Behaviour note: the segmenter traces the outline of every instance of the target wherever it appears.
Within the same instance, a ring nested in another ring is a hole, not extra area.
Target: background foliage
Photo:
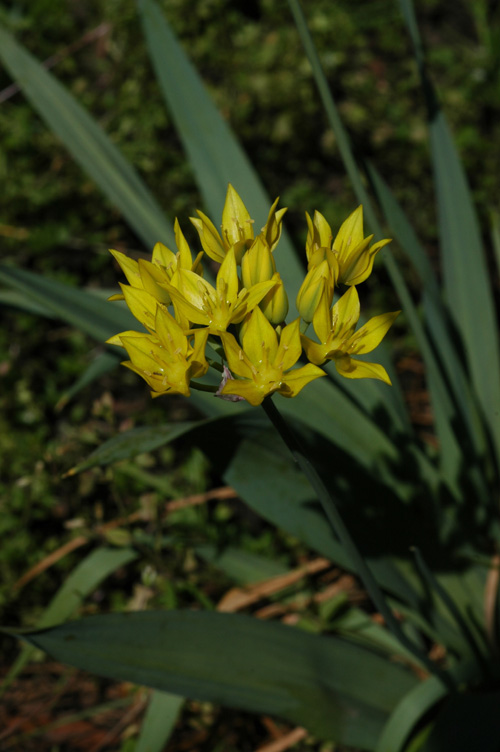
[[[5,573],[0,592],[2,623],[35,622],[39,611],[77,559],[67,556],[23,591],[23,612],[13,584],[23,572],[60,545],[77,525],[91,526],[132,511],[138,493],[153,503],[203,489],[216,480],[201,453],[168,450],[140,458],[132,480],[124,468],[62,480],[61,474],[139,411],[142,423],[154,425],[165,418],[133,377],[124,373],[101,380],[60,411],[56,404],[88,361],[89,340],[74,330],[4,308],[0,342],[0,426],[1,562]],[[179,0],[160,5],[256,166],[271,196],[281,194],[283,205],[290,205],[288,227],[302,245],[303,211],[318,208],[336,225],[355,203],[319,102],[299,39],[285,3],[203,2],[190,14]],[[137,25],[135,4],[118,0],[71,3],[36,0],[0,5],[0,19],[41,61],[61,52],[54,72],[100,122],[145,179],[168,215],[184,220],[199,201],[192,175],[164,106]],[[397,5],[392,2],[315,2],[307,3],[308,21],[332,88],[353,139],[388,178],[434,258],[436,230],[423,112],[417,76]],[[116,276],[106,249],[139,250],[141,244],[17,92],[8,96],[9,77],[2,73],[3,100],[0,109],[0,171],[3,187],[0,236],[2,258],[66,281],[114,288]],[[429,43],[429,63],[462,156],[486,228],[495,203],[500,144],[499,11],[498,6],[478,0],[470,3],[422,2],[418,8],[423,37]],[[180,547],[157,584],[157,605],[210,597],[215,572],[206,572],[189,553],[196,536],[218,543],[224,534],[253,552],[262,552],[286,563],[300,562],[301,547],[230,504],[220,503],[212,511],[190,510],[173,523],[188,530],[189,544]],[[133,582],[123,582],[122,596],[113,583],[113,597],[105,590],[90,609],[112,609],[131,596]],[[390,296],[380,265],[369,286],[368,303]],[[417,402],[416,416],[424,428],[430,421],[425,396],[413,387],[407,397]],[[174,399],[161,407],[177,417],[188,417],[184,404]],[[400,358],[412,354],[412,340],[400,341]],[[177,584],[187,571],[193,588],[187,593]],[[104,24],[101,34],[87,39],[85,35]],[[158,471],[168,463],[168,477]]]

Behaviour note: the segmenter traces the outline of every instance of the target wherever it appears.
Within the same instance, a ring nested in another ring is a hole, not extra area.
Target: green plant
[[[373,381],[341,384],[333,369],[288,406],[286,416],[328,486],[363,557],[357,560],[328,526],[315,498],[323,492],[305,481],[277,442],[274,430],[255,413],[198,393],[192,398],[209,418],[119,435],[101,447],[73,471],[126,459],[184,436],[202,448],[245,502],[266,518],[347,569],[374,580],[390,625],[392,609],[403,617],[393,636],[378,624],[362,630],[356,608],[341,609],[328,622],[329,635],[308,635],[298,630],[232,615],[171,611],[105,615],[23,633],[26,640],[69,663],[181,695],[192,695],[257,711],[271,712],[307,727],[314,735],[371,750],[497,748],[500,735],[496,710],[499,674],[495,654],[497,635],[494,605],[484,621],[482,592],[486,585],[496,605],[495,566],[491,563],[499,533],[496,504],[500,450],[500,359],[491,285],[473,205],[448,128],[429,79],[411,5],[400,1],[411,36],[427,102],[440,231],[444,286],[443,295],[423,249],[388,186],[370,162],[364,167],[387,224],[423,285],[420,306],[416,306],[397,263],[386,248],[382,256],[425,363],[440,448],[435,451],[420,442],[412,429],[388,354],[382,359],[396,386],[391,391]],[[228,181],[245,187],[245,200],[262,223],[269,204],[257,177],[207,95],[153,0],[143,0],[139,5],[152,60],[209,212],[218,217]],[[44,118],[119,209],[149,248],[160,238],[173,246],[174,232],[150,193],[97,125],[56,82],[3,30],[0,55]],[[111,306],[90,293],[13,267],[1,266],[0,278],[14,290],[9,299],[24,307],[28,295],[41,311],[60,317],[101,341],[132,325],[127,310]],[[289,2],[314,71],[321,96],[354,189],[377,239],[383,235],[297,2]],[[281,244],[286,289],[297,291],[304,273],[285,234]],[[446,659],[439,667],[425,657],[429,641],[446,647]],[[115,365],[116,357],[106,353],[83,378],[88,380]],[[423,664],[437,675],[422,681],[407,667]],[[78,591],[80,600],[95,584],[95,578]],[[160,694],[150,713],[164,712]],[[103,578],[117,562],[98,567]],[[178,707],[179,699],[165,696],[168,707]],[[136,550],[126,548],[121,556],[133,558]]]

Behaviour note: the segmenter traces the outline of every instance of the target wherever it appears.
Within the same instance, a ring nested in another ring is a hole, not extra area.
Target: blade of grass
[[[96,183],[113,204],[121,211],[125,219],[148,247],[152,247],[159,239],[169,245],[175,243],[173,230],[158,204],[136,172],[93,118],[89,115],[54,77],[4,29],[0,28],[0,59],[41,117],[60,139],[75,159]]]
[[[400,5],[413,45],[427,108],[432,158],[436,187],[440,236],[446,296],[455,321],[462,337],[468,366],[475,391],[495,447],[498,463],[500,461],[500,350],[492,290],[477,217],[465,174],[444,114],[440,107],[433,85],[427,73],[424,54],[413,5],[411,0],[400,0]]]
[[[153,690],[135,747],[133,752],[162,752],[166,745],[175,727],[181,709],[184,702],[184,698],[169,693]]]

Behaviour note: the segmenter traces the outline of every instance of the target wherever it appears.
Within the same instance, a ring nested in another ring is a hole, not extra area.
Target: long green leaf
[[[132,167],[96,122],[51,74],[4,29],[0,28],[0,59],[34,107],[80,165],[90,176],[109,199],[122,213],[125,219],[147,246],[152,247],[159,240],[171,245],[175,242],[172,228],[156,201]]]
[[[221,550],[210,544],[199,544],[194,547],[195,553],[204,560],[223,572],[237,583],[244,585],[253,584],[262,580],[287,573],[288,569],[285,565],[275,560],[241,549],[229,546]]]
[[[150,55],[161,89],[193,169],[206,206],[218,226],[228,183],[232,183],[242,196],[256,222],[256,227],[260,228],[266,220],[271,203],[253,167],[228,126],[215,106],[200,77],[184,52],[155,0],[139,0],[138,4]],[[278,267],[290,296],[291,307],[294,311],[294,299],[304,275],[303,267],[299,262],[285,232],[280,240]]]
[[[412,732],[417,725],[436,704],[445,697],[446,691],[443,686],[435,677],[431,678],[416,687],[401,699],[383,732],[376,747],[376,752],[402,752]],[[451,671],[457,683],[470,681],[474,676],[475,666],[463,663]],[[454,747],[443,746],[441,750],[454,749]]]
[[[185,699],[177,695],[158,691],[153,691],[141,728],[134,752],[163,752],[177,721],[181,709]]]
[[[411,0],[399,0],[414,47],[417,64],[421,75],[423,91],[426,99],[432,156],[437,195],[441,248],[446,296],[456,324],[462,337],[468,366],[478,399],[489,427],[500,463],[500,354],[497,322],[494,307],[491,282],[487,267],[477,216],[465,175],[444,114],[439,105],[436,94],[426,71],[423,49]]]
[[[137,322],[128,309],[120,304],[113,304],[85,291],[31,272],[0,264],[0,280],[12,286],[29,298],[50,310],[53,314],[93,337],[99,342],[103,342],[111,336],[121,331],[138,328]]]
[[[367,169],[371,183],[392,232],[419,275],[423,290],[423,306],[425,311],[428,335],[433,342],[439,359],[442,363],[447,377],[447,382],[454,399],[453,406],[447,396],[441,408],[447,410],[449,420],[453,420],[454,412],[460,413],[471,441],[473,453],[476,457],[483,458],[487,455],[487,445],[484,427],[464,366],[463,359],[456,350],[448,312],[444,305],[437,279],[424,250],[407,218],[392,192],[375,167],[368,162]],[[484,500],[488,495],[482,475],[478,480],[478,487]]]
[[[53,318],[54,314],[44,306],[38,304],[16,290],[6,289],[2,289],[0,292],[0,305],[10,307],[48,318]]]
[[[131,681],[165,691],[240,708],[257,713],[270,713],[305,727],[317,736],[372,751],[383,724],[401,697],[413,688],[418,681],[412,673],[372,652],[338,639],[319,637],[283,625],[235,615],[210,612],[179,612],[171,611],[104,615],[87,618],[66,626],[23,632],[22,637],[61,661],[110,678]]]
[[[93,551],[73,570],[44,611],[38,623],[38,627],[43,628],[66,620],[71,617],[80,606],[84,599],[107,577],[119,568],[134,560],[137,556],[137,552],[129,548],[112,549],[102,547]],[[3,682],[0,691],[1,695],[29,661],[35,650],[31,647],[25,646]]]
[[[461,470],[461,455],[452,426],[452,416],[445,382],[438,363],[422,325],[402,274],[392,254],[386,248],[383,252],[383,257],[387,270],[418,343],[427,366],[429,384],[437,431],[441,441],[441,457],[443,473],[451,487],[458,493],[457,480]],[[378,238],[382,236],[381,229],[356,163],[349,139],[332,96],[315,47],[306,23],[299,0],[289,0],[289,4],[296,23],[299,34],[312,67],[313,73],[328,119],[336,137],[337,144],[348,174],[358,199],[363,205],[367,221]]]

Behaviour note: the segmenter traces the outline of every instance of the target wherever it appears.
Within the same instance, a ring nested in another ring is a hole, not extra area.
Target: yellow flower
[[[400,312],[387,313],[372,318],[356,332],[355,330],[360,314],[359,296],[356,289],[353,285],[338,301],[330,311],[327,295],[323,294],[313,319],[313,327],[321,343],[317,343],[302,334],[301,338],[303,347],[308,359],[316,365],[321,365],[327,360],[333,360],[339,373],[348,378],[377,378],[391,385],[389,376],[382,365],[355,359],[354,355],[370,352],[377,347]]]
[[[261,282],[273,280],[275,284],[258,305],[270,322],[277,325],[284,321],[288,312],[288,297],[281,277],[276,270],[276,265],[270,248],[263,234],[261,234],[255,240],[251,247],[244,255],[241,262],[241,269],[242,281],[245,288],[249,289]]]
[[[267,293],[259,304],[260,308],[271,324],[278,325],[284,322],[288,312],[289,306],[288,298],[284,284],[279,273],[277,271],[272,278],[276,285]]]
[[[200,329],[186,335],[179,324],[164,307],[157,305],[154,323],[155,334],[145,334],[133,331],[123,332],[109,339],[107,343],[125,347],[130,359],[122,364],[140,375],[151,388],[153,398],[167,393],[177,393],[189,396],[190,392],[189,385],[191,379],[204,375],[209,368],[204,354],[209,331]]]
[[[255,238],[252,219],[244,203],[231,184],[229,184],[222,216],[222,236],[210,219],[202,212],[197,210],[198,218],[189,218],[197,230],[204,250],[208,256],[219,263],[222,263],[229,249],[233,249],[237,263],[239,264],[245,251],[250,248]],[[266,224],[260,233],[269,247],[272,251],[277,244],[281,235],[281,222],[286,209],[276,210],[278,200],[277,198],[270,210]]]
[[[298,318],[283,329],[279,342],[276,331],[258,307],[251,314],[241,334],[241,346],[232,334],[225,332],[220,334],[230,371],[242,378],[227,380],[221,390],[222,395],[236,395],[244,398],[252,405],[259,406],[267,395],[277,392],[286,397],[295,397],[307,383],[326,374],[321,369],[310,363],[297,369],[293,368],[302,352]]]
[[[330,303],[333,297],[333,289],[332,280],[328,263],[325,258],[319,265],[310,269],[307,274],[299,290],[296,301],[297,308],[302,319],[308,323],[312,321],[316,310],[324,292]]]
[[[234,249],[230,248],[227,253],[219,269],[215,288],[209,283],[193,272],[181,269],[174,276],[169,291],[177,310],[192,323],[207,327],[213,335],[226,330],[231,323],[239,323],[262,299],[276,284],[275,280],[264,281],[252,286],[250,290],[244,288],[240,290]]]
[[[154,247],[151,262],[143,259],[135,260],[116,250],[109,250],[112,254],[124,273],[130,286],[138,290],[143,290],[154,296],[159,302],[169,305],[171,300],[166,288],[170,282],[174,273],[181,268],[188,269],[201,274],[201,263],[202,251],[198,254],[194,262],[187,242],[176,219],[174,225],[175,238],[178,252],[174,253],[163,244],[158,242]],[[110,296],[109,300],[124,300],[124,293]]]
[[[309,229],[306,244],[306,250],[309,266],[317,266],[323,259],[327,260],[334,276],[334,282],[351,286],[359,284],[367,279],[371,273],[375,256],[379,250],[389,243],[391,239],[384,239],[370,246],[373,235],[364,238],[363,225],[363,210],[361,204],[342,224],[334,241],[330,226],[322,214],[316,211],[313,220],[306,214]],[[337,263],[339,270],[334,270]]]

